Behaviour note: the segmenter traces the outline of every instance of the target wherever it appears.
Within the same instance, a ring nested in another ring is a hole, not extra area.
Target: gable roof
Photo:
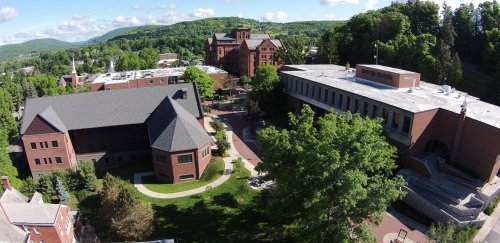
[[[199,95],[195,83],[183,83],[181,84],[155,86],[151,87],[93,92],[29,99],[26,102],[25,109],[21,123],[20,133],[24,134],[34,118],[39,115],[56,128],[66,130],[72,130],[123,125],[138,124],[144,123],[149,116],[156,108],[167,96],[173,99],[193,116],[197,118],[203,116]],[[187,89],[187,99],[182,99],[182,93],[181,89]]]
[[[232,34],[230,33],[215,33],[214,35],[216,40],[236,40]]]
[[[27,202],[28,200],[29,199],[14,188],[11,189],[13,190],[5,190],[1,197],[0,198],[0,203],[8,202],[23,203]]]
[[[253,32],[250,36],[250,39],[261,39],[259,40],[267,39],[271,39],[270,35],[268,34],[253,34]]]
[[[0,219],[0,242],[27,242],[29,235],[28,233],[18,227],[11,224]]]
[[[7,203],[1,203],[4,213],[8,219],[12,224],[53,224],[55,221],[58,214],[59,210],[62,205],[57,204],[35,203],[25,203],[9,202]]]
[[[196,149],[205,144],[212,141],[205,130],[201,127],[197,120],[186,110],[170,97],[167,97],[158,107],[147,121],[149,135],[151,147],[162,150],[171,152],[178,151],[182,151]]]
[[[258,47],[263,41],[264,40],[258,39],[245,39],[244,41],[246,44],[249,50],[256,50]]]

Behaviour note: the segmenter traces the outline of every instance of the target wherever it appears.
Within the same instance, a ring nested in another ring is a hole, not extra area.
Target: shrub
[[[224,124],[218,120],[214,119],[209,123],[212,128],[217,132],[222,131],[224,131]]]
[[[55,179],[56,190],[58,199],[59,199],[59,203],[64,205],[68,205],[70,200],[70,196],[67,192],[63,184],[59,178],[58,177],[54,177]]]
[[[217,153],[221,156],[224,156],[226,152],[230,147],[231,146],[229,142],[227,140],[225,131],[221,130],[223,131],[217,131],[215,135],[216,143],[218,149]]]
[[[201,178],[201,180],[205,181],[209,181],[216,177],[218,175],[219,171],[218,171],[215,163],[217,162],[215,161],[211,161],[205,170]]]
[[[500,195],[498,195],[495,199],[490,202],[484,211],[485,214],[490,215],[493,213],[497,205],[500,201]]]

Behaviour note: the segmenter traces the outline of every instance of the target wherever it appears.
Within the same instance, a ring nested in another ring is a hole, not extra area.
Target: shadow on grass
[[[211,201],[201,199],[192,206],[185,208],[180,208],[173,204],[162,206],[154,206],[156,214],[157,222],[155,233],[151,238],[153,239],[169,237],[175,237],[181,242],[290,242],[290,240],[278,232],[283,232],[280,225],[271,223],[262,210],[260,196],[253,197],[253,201],[246,205],[239,205],[234,195],[227,193],[216,195]]]

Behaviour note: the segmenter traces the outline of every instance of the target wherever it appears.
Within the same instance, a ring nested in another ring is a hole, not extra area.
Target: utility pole
[[[374,57],[374,58],[376,62],[375,64],[378,65],[378,45],[376,44],[374,44],[375,50],[376,48],[376,53]]]

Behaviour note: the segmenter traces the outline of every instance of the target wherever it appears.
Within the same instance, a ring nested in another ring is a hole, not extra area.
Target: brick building
[[[47,243],[52,242],[69,243],[74,242],[74,229],[69,207],[65,205],[44,203],[41,194],[35,192],[31,198],[26,197],[11,186],[8,178],[4,176],[2,179],[3,186],[5,191],[0,199],[0,242],[37,242]]]
[[[283,45],[280,40],[271,38],[268,34],[252,34],[250,28],[237,28],[228,33],[214,33],[212,37],[208,38],[205,44],[205,63],[209,65],[220,67],[227,71],[235,73],[241,76],[245,75],[251,77],[255,75],[256,68],[261,64],[269,64],[274,65],[277,69],[282,66],[273,60],[274,53]]]
[[[384,130],[389,142],[398,148],[398,164],[402,167],[414,172],[404,172],[405,178],[416,188],[406,189],[414,196],[411,200],[421,202],[414,206],[419,210],[427,209],[425,213],[432,212],[428,216],[437,220],[444,219],[462,224],[466,224],[473,220],[481,221],[480,216],[483,207],[500,192],[498,174],[500,166],[500,107],[486,103],[446,85],[441,86],[421,81],[419,73],[377,65],[357,65],[355,69],[334,65],[285,65],[279,75],[284,85],[284,92],[288,94],[290,108],[297,112],[303,104],[309,104],[320,115],[330,110],[340,114],[348,111],[359,113],[363,116],[382,118]],[[422,183],[411,183],[418,181]]]
[[[203,113],[196,84],[185,83],[173,85],[95,92],[31,99],[27,100],[20,130],[25,152],[33,178],[56,169],[75,168],[81,160],[93,161],[98,169],[105,169],[119,166],[126,163],[139,162],[148,163],[152,160],[157,179],[173,183],[200,178],[211,157],[210,147],[213,142],[203,127]]]
[[[147,87],[153,86],[183,83],[181,78],[187,67],[178,67],[176,68],[169,68],[145,70],[132,71],[114,72],[110,71],[105,74],[101,74],[94,79],[91,84],[91,91],[110,90]],[[210,66],[196,66],[202,70],[215,81],[214,85],[214,89],[220,88],[229,78],[227,72],[218,68]]]

